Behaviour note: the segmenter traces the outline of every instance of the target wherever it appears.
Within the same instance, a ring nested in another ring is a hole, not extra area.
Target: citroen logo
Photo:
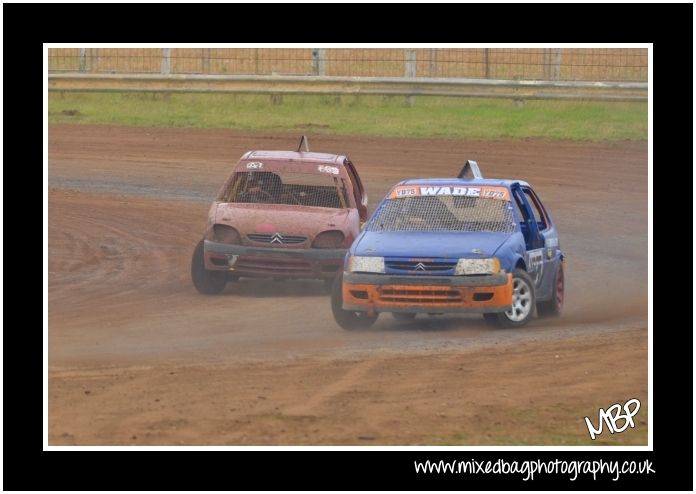
[[[423,263],[419,262],[415,267],[414,270],[416,271],[420,270],[421,271],[425,271],[426,269],[425,265]]]
[[[273,244],[273,243],[277,243],[282,244],[283,242],[283,237],[279,232],[278,234],[277,232],[272,235],[270,243]]]

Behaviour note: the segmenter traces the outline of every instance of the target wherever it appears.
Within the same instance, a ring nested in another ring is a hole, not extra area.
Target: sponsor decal
[[[552,259],[558,246],[559,242],[557,237],[550,237],[545,239],[546,253],[548,259]]]
[[[544,257],[543,249],[537,249],[535,250],[528,251],[528,262],[527,262],[529,274],[533,279],[535,285],[538,285],[541,279],[543,271],[543,255]]]
[[[262,162],[250,162],[246,164],[246,168],[249,169],[263,169],[263,165],[264,166]]]
[[[448,196],[471,197],[478,197],[509,201],[509,192],[506,187],[488,186],[480,186],[472,187],[456,185],[450,185],[448,186],[399,186],[393,189],[389,197],[393,199],[398,198],[421,196]]]
[[[328,173],[336,175],[338,175],[340,171],[338,167],[326,165],[318,165],[317,169],[318,169],[319,172]]]
[[[441,187],[435,186],[431,187],[420,187],[421,196],[457,196],[480,197],[481,190],[480,187],[467,187],[453,186],[455,187],[445,186]]]
[[[489,198],[498,200],[509,201],[510,199],[509,190],[505,187],[490,186],[481,187],[481,197],[485,198]]]
[[[505,199],[505,193],[508,189],[503,189],[483,188],[481,192],[481,197],[487,198],[500,199]]]
[[[417,189],[413,188],[399,188],[395,190],[396,196],[397,197],[415,196],[419,194],[418,193]]]

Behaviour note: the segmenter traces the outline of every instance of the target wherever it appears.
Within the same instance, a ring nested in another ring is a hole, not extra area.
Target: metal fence
[[[349,77],[463,78],[519,80],[648,82],[648,50],[620,48],[519,48],[464,49],[454,48],[384,49],[340,48],[335,49],[283,48],[183,48],[169,49],[145,48],[52,48],[48,51],[49,73],[133,74],[159,74],[262,75],[296,76],[301,75]]]

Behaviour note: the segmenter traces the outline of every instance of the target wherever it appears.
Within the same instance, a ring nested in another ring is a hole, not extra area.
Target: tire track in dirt
[[[332,382],[328,385],[320,389],[307,400],[305,402],[289,408],[283,412],[287,415],[299,415],[303,416],[312,415],[316,409],[321,407],[325,403],[342,393],[359,387],[360,383],[368,379],[370,371],[377,365],[377,361],[363,361],[356,364],[338,379]]]
[[[102,196],[98,205],[94,204],[95,195],[72,191],[52,190],[51,195],[61,211],[49,211],[49,237],[60,237],[52,246],[54,252],[68,252],[69,256],[49,255],[49,272],[62,275],[52,278],[58,288],[62,282],[69,287],[71,297],[74,291],[86,290],[95,296],[94,291],[112,296],[131,293],[139,288],[168,287],[175,277],[170,273],[177,272],[182,260],[175,255],[178,248],[174,243],[168,244],[162,230],[166,228],[166,234],[174,238],[187,236],[187,227],[167,222],[164,228],[157,219],[145,214],[140,217],[134,216],[141,207],[164,207],[163,203],[141,202],[131,199],[125,200],[112,196]]]

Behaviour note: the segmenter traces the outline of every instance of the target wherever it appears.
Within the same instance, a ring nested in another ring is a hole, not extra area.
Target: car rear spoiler
[[[458,174],[457,178],[464,178],[469,172],[472,177],[478,179],[482,179],[483,177],[476,161],[471,160],[467,160],[467,161]]]
[[[307,136],[303,135],[300,140],[300,142],[297,149],[297,152],[301,152],[301,149],[304,142],[306,152],[309,152],[309,149]]]

